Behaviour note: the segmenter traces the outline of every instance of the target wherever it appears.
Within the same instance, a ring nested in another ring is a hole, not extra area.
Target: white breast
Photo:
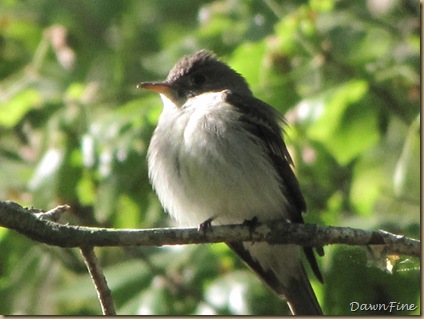
[[[279,180],[277,174],[259,141],[247,131],[237,122],[240,115],[232,106],[223,101],[221,92],[203,94],[190,99],[179,109],[173,105],[171,101],[163,97],[164,109],[150,144],[148,156],[150,178],[164,208],[182,225],[195,226],[214,216],[214,223],[239,223],[257,216],[261,221],[286,217],[285,208],[288,204],[279,188]]]

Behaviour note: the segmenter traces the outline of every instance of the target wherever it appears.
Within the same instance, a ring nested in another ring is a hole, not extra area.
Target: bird
[[[201,50],[183,57],[171,69],[165,81],[141,82],[136,87],[159,93],[164,107],[152,136],[147,153],[149,179],[165,211],[182,226],[198,226],[208,221],[218,225],[241,223],[248,221],[265,222],[283,220],[289,223],[304,223],[302,215],[306,210],[306,202],[292,168],[293,163],[283,138],[285,119],[274,108],[254,96],[246,80],[209,50]],[[292,313],[296,315],[321,315],[322,311],[301,260],[302,247],[292,244],[270,244],[266,242],[227,242],[228,246],[278,295],[286,301]],[[323,282],[312,247],[302,248],[313,271],[319,281]],[[322,247],[316,247],[316,251],[322,255]]]

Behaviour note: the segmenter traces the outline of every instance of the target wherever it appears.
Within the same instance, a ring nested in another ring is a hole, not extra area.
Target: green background
[[[159,96],[135,89],[138,82],[164,79],[168,71],[181,56],[205,48],[214,51],[247,79],[255,95],[275,107],[287,118],[286,141],[296,164],[296,172],[309,207],[306,219],[309,223],[385,230],[417,238],[420,231],[420,37],[419,3],[412,0],[311,0],[307,1],[247,0],[212,1],[114,0],[5,0],[0,2],[0,199],[16,201],[22,205],[46,209],[65,203],[73,208],[62,220],[71,224],[123,228],[147,228],[173,225],[152,191],[147,177],[146,150],[162,107]],[[287,314],[287,305],[276,297],[222,244],[178,247],[114,248],[96,249],[112,291],[118,314],[249,314],[264,315]],[[88,315],[101,313],[95,291],[77,249],[65,249],[39,244],[5,228],[0,228],[0,314]],[[350,311],[350,301],[369,304],[396,302],[420,305],[420,266],[418,258],[392,256],[393,266],[391,275],[385,258],[372,257],[365,247],[333,246],[325,247],[326,255],[319,261],[325,280],[324,286],[311,279],[325,314],[372,315],[378,312]],[[419,314],[420,307],[414,312],[391,312],[395,314]]]

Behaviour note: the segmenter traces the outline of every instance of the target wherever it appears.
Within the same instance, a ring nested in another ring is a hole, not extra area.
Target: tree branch
[[[258,242],[263,241],[276,244],[295,244],[316,247],[332,244],[361,245],[384,245],[386,254],[395,254],[420,257],[420,241],[380,230],[372,231],[343,227],[323,226],[308,224],[290,224],[280,221],[269,223],[259,223],[253,227],[246,225],[236,225],[214,226],[205,230],[199,230],[195,228],[185,228],[135,229],[114,229],[63,225],[48,220],[45,216],[56,216],[55,210],[65,210],[68,206],[61,206],[46,213],[37,214],[30,211],[13,202],[0,202],[0,226],[12,229],[34,240],[51,245],[64,247],[103,246],[153,246],[250,241]]]
[[[102,315],[116,315],[112,296],[105,277],[103,273],[102,269],[95,255],[93,247],[89,246],[85,246],[80,248],[83,258],[91,277],[97,292],[98,297],[102,310]]]

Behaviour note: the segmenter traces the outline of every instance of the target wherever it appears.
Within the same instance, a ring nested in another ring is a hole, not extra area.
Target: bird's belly
[[[203,166],[202,163],[193,164],[191,161],[189,170],[181,169],[181,184],[186,185],[191,185],[190,190],[185,192],[178,200],[190,203],[184,207],[190,207],[189,210],[171,212],[176,219],[187,225],[197,225],[212,217],[215,223],[219,224],[238,223],[257,217],[260,220],[266,220],[282,218],[283,205],[283,201],[280,194],[269,190],[264,184],[268,182],[261,173],[253,168],[251,171],[246,171],[235,165],[222,165],[216,163]],[[215,161],[209,157],[209,163]]]
[[[239,223],[256,217],[261,221],[286,218],[285,208],[288,204],[279,187],[280,182],[276,172],[266,154],[252,140],[238,132],[226,132],[225,136],[218,137],[212,133],[199,130],[194,134],[188,134],[186,129],[184,142],[179,145],[168,145],[163,148],[163,153],[151,161],[151,171],[156,171],[151,176],[153,184],[165,209],[182,225],[191,226],[196,226],[208,219],[213,217],[215,223],[220,224]],[[171,171],[163,169],[172,167]]]

